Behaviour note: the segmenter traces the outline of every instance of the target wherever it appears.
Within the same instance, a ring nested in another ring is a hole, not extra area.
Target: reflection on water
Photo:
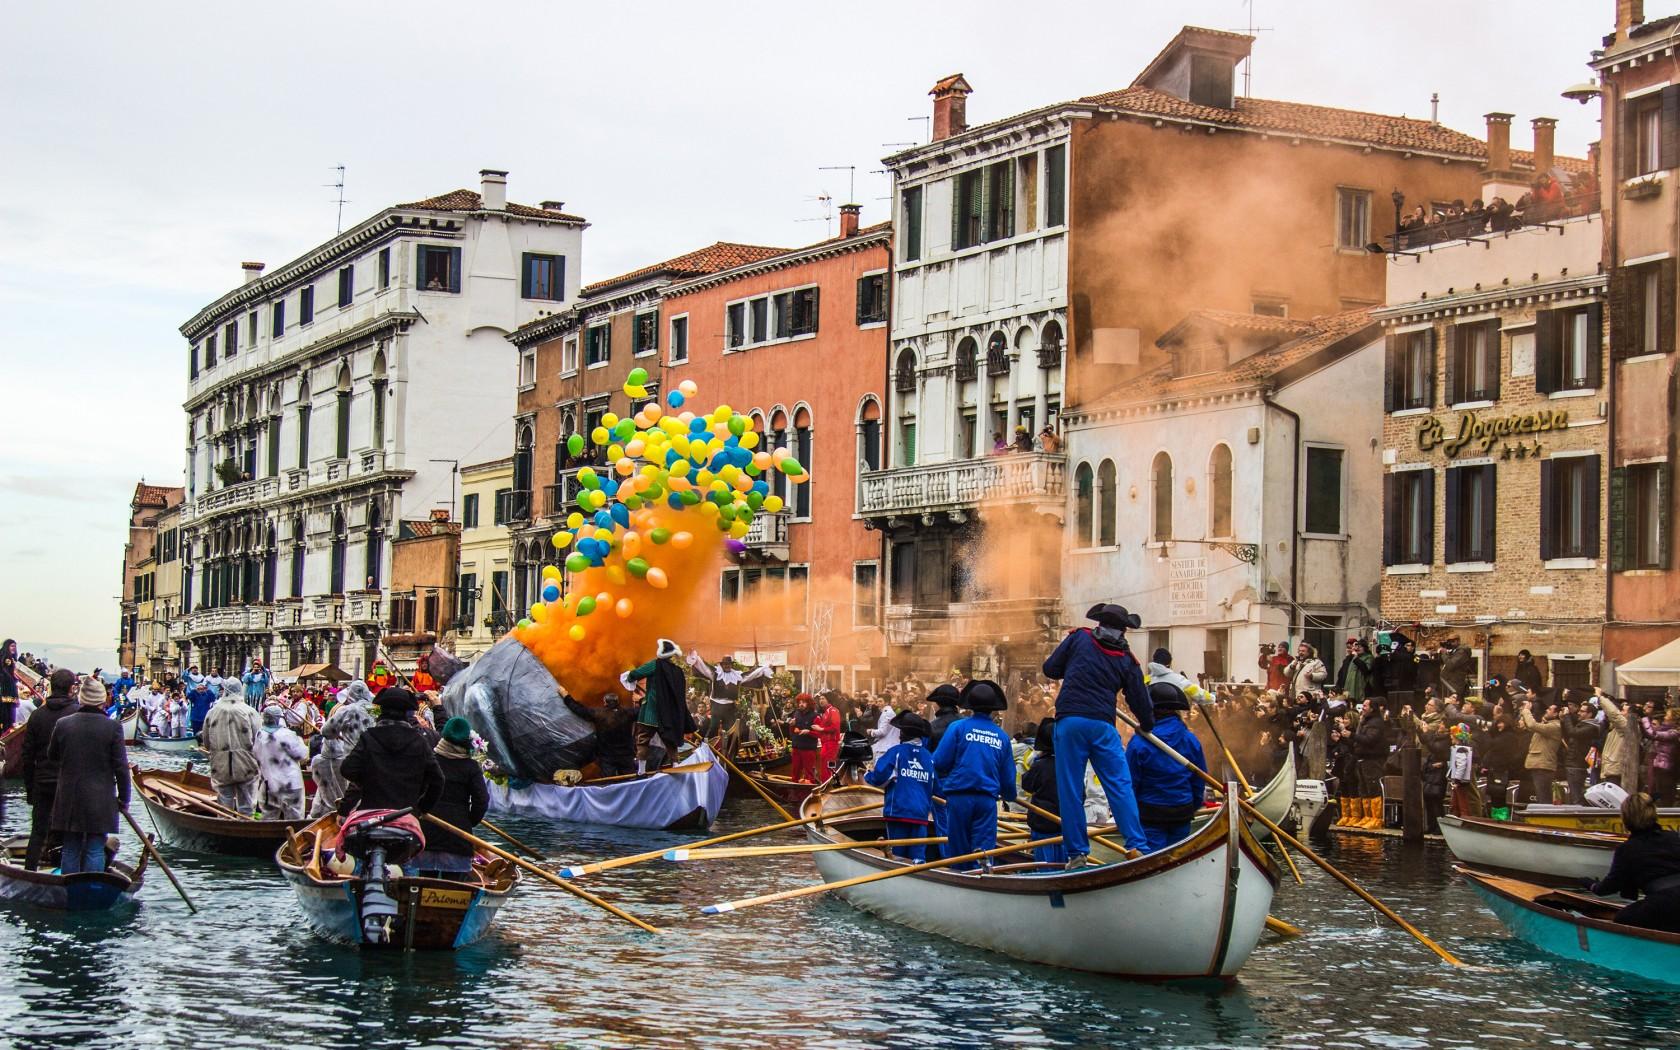
[[[148,880],[140,907],[81,919],[12,906],[0,924],[0,1031],[17,1046],[146,1045],[256,1047],[513,1047],[741,1045],[774,1047],[979,1046],[1250,1047],[1670,1046],[1680,1042],[1680,996],[1664,988],[1549,959],[1512,941],[1452,874],[1444,850],[1362,838],[1336,842],[1330,858],[1479,970],[1455,972],[1305,863],[1306,886],[1282,885],[1273,912],[1308,929],[1301,941],[1265,941],[1235,984],[1142,985],[1023,964],[881,922],[831,899],[812,898],[728,916],[702,917],[699,906],[814,881],[809,860],[793,858],[632,867],[591,878],[590,887],[668,931],[660,938],[639,933],[529,879],[502,913],[491,936],[462,952],[365,954],[319,941],[304,929],[293,895],[272,865],[174,852],[167,855],[201,912],[191,917],[161,875]],[[509,831],[560,860],[579,861],[645,850],[694,837],[509,821]],[[765,821],[762,803],[731,799],[719,821],[726,831]],[[14,787],[5,819],[8,832],[27,825],[27,811]]]

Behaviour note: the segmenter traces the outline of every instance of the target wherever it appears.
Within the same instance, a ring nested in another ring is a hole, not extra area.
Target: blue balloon
[[[552,584],[550,584],[543,589],[542,596],[545,602],[553,602],[559,599],[560,595],[560,591],[558,587]]]
[[[685,399],[683,394],[679,391],[673,390],[667,396],[667,402],[670,408],[680,408],[684,403]]]
[[[598,527],[603,528],[610,528],[612,524],[612,518],[611,513],[607,508],[603,507],[595,512],[592,519],[594,524]]]
[[[665,464],[667,468],[677,461],[682,456],[674,449],[667,447],[665,457]]]
[[[630,516],[628,507],[622,503],[614,503],[611,507],[611,518],[620,525],[627,528],[629,526]]]
[[[601,488],[609,498],[615,497],[619,488],[619,483],[616,479],[610,478],[603,478],[601,481]]]
[[[667,502],[668,506],[675,510],[682,510],[686,505],[679,492],[671,492],[667,498]]]
[[[724,453],[720,450],[707,464],[709,470],[716,473],[728,464],[728,460]]]
[[[692,433],[702,433],[708,430],[709,426],[709,421],[706,417],[698,416],[690,421],[689,428]]]
[[[769,492],[769,485],[761,479],[754,482],[751,490],[761,496],[767,496]]]

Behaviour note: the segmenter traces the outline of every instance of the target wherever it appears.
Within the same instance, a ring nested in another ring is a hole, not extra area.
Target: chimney
[[[1485,113],[1488,146],[1487,171],[1502,172],[1510,170],[1510,125],[1514,114],[1496,112]]]
[[[480,171],[481,181],[482,207],[487,210],[505,210],[507,202],[506,193],[506,170],[483,169]]]
[[[259,261],[246,261],[241,264],[244,274],[244,283],[248,285],[260,279],[265,269],[265,264]]]
[[[434,508],[430,510],[430,520],[433,522],[447,522],[451,520],[451,510],[444,508]]]
[[[934,100],[932,123],[932,141],[939,141],[967,130],[966,113],[966,98],[973,90],[961,73],[948,76],[938,81],[930,92]]]
[[[540,208],[545,211],[559,212],[563,212],[565,201],[545,200],[540,203]]]
[[[1554,141],[1556,120],[1552,118],[1538,117],[1531,121],[1534,137],[1534,165],[1536,175],[1549,172],[1555,161]]]
[[[1644,7],[1644,0],[1616,0],[1616,39],[1623,42],[1627,40],[1633,28],[1645,22]]]
[[[840,208],[840,238],[851,238],[858,233],[861,204],[842,204]]]

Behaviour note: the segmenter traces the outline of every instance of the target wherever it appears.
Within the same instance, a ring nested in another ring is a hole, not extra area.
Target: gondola
[[[140,796],[161,839],[170,845],[190,851],[234,856],[266,858],[286,841],[288,832],[300,830],[311,822],[307,817],[291,821],[243,818],[219,803],[209,777],[192,771],[190,765],[177,772],[133,768],[134,791]]]
[[[672,767],[657,773],[580,782],[576,785],[492,783],[489,787],[491,813],[635,828],[674,830],[705,830],[715,819],[724,799],[730,775],[725,765],[717,761],[709,745],[702,744]]]
[[[1622,834],[1625,830],[1620,817],[1619,809],[1594,806],[1546,805],[1528,805],[1518,809],[1512,818],[1517,822],[1576,831],[1589,831]],[[1659,824],[1667,830],[1680,830],[1680,808],[1665,807],[1658,810]]]
[[[5,840],[5,862],[0,862],[0,900],[27,904],[49,909],[74,912],[104,911],[133,901],[141,888],[148,856],[144,852],[134,867],[114,861],[106,872],[63,875],[48,871],[29,871],[23,866],[27,847],[27,836]]]
[[[1137,979],[1234,978],[1260,939],[1279,876],[1236,809],[1223,808],[1184,842],[1139,859],[1069,871],[1037,864],[1029,856],[1000,856],[991,875],[933,870],[836,890],[849,905],[893,922],[1026,961]],[[812,856],[825,883],[905,867],[908,862],[880,853],[881,818],[867,813],[808,828],[812,843],[857,842],[857,848],[816,853]],[[881,798],[871,788],[843,788],[808,797],[801,809],[804,818]],[[1175,916],[1171,925],[1160,921],[1166,913]]]
[[[777,776],[785,778],[791,769],[791,748],[784,744],[778,747],[766,747],[760,743],[742,744],[730,757],[740,775],[731,770],[727,793],[732,796],[756,796],[756,792],[742,778]],[[717,741],[712,741],[710,745],[716,751],[719,746]]]
[[[136,728],[135,737],[141,746],[147,749],[164,752],[187,752],[199,748],[196,736],[190,733],[177,738],[155,736],[143,725]]]
[[[1680,985],[1680,934],[1631,927],[1613,921],[1620,905],[1586,895],[1556,890],[1515,879],[1483,873],[1458,865],[1454,867],[1480,895],[1487,906],[1515,937],[1552,955],[1664,983]]]
[[[1442,836],[1457,860],[1478,870],[1512,875],[1526,880],[1554,885],[1577,885],[1584,879],[1602,879],[1608,874],[1615,849],[1625,841],[1625,836],[1475,818],[1446,815],[1439,818]]]
[[[471,882],[399,875],[372,882],[362,877],[337,875],[325,865],[325,853],[340,836],[338,816],[330,814],[315,821],[280,847],[275,856],[283,875],[294,890],[308,925],[314,933],[331,942],[374,948],[425,950],[456,950],[482,939],[519,880],[519,869],[501,858],[474,857]],[[383,903],[390,913],[380,924],[378,937],[369,938],[369,915]]]

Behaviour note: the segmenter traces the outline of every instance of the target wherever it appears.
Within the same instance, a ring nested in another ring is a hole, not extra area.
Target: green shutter
[[[1657,568],[1667,569],[1671,566],[1672,535],[1670,507],[1671,503],[1671,490],[1672,462],[1666,462],[1657,466],[1654,489],[1654,496],[1657,502],[1657,523],[1658,537]]]
[[[1628,546],[1628,518],[1627,495],[1628,467],[1612,468],[1609,475],[1607,517],[1609,529],[1608,557],[1610,571],[1624,571],[1630,568]]]
[[[1542,310],[1536,314],[1535,351],[1535,384],[1537,393],[1552,393],[1561,388],[1560,312],[1553,310]]]

